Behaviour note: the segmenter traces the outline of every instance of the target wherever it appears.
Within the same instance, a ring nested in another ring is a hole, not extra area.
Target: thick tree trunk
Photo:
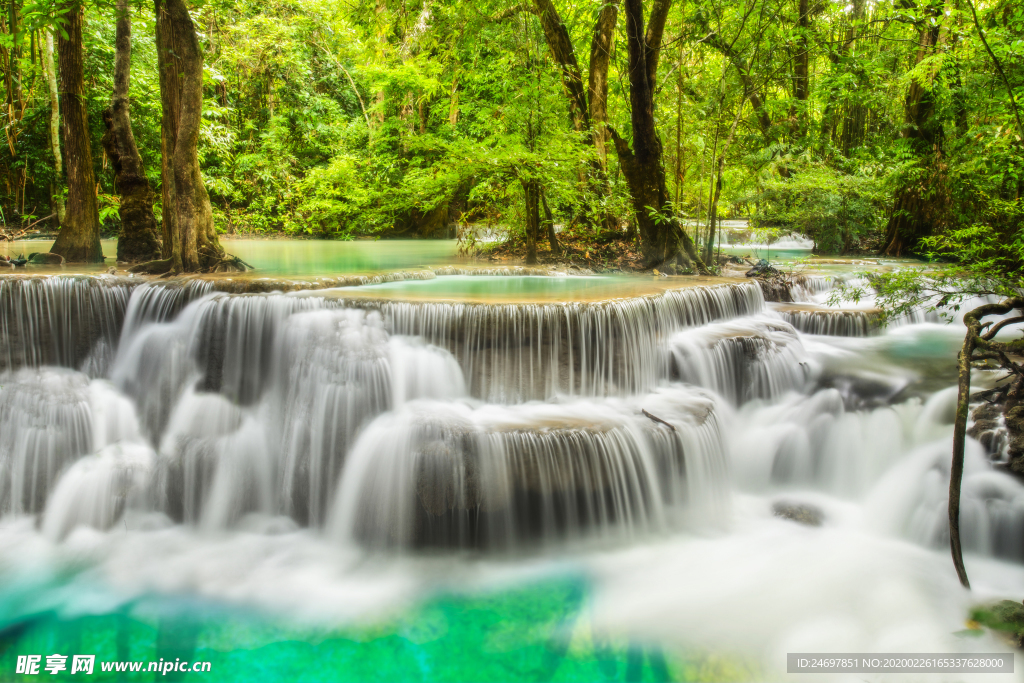
[[[685,261],[689,261],[701,272],[708,272],[694,244],[670,210],[663,165],[661,143],[655,127],[653,90],[649,79],[648,46],[645,38],[643,5],[642,0],[626,0],[624,5],[628,48],[631,115],[633,134],[633,150],[615,131],[609,128],[615,144],[620,164],[630,190],[645,264],[649,268],[654,268],[682,254]],[[657,60],[657,49],[651,53],[652,60]],[[655,42],[660,46],[660,35]]]
[[[65,219],[51,252],[62,255],[67,262],[103,262],[100,240],[100,226],[94,173],[87,117],[87,105],[84,93],[82,26],[85,12],[80,4],[71,4],[65,16],[66,20],[58,42],[60,81],[64,110],[63,132],[67,162],[68,199]]]
[[[104,120],[107,130],[103,138],[103,145],[115,171],[115,187],[120,196],[119,214],[121,227],[117,248],[117,261],[122,262],[150,261],[159,258],[161,248],[158,229],[153,210],[153,193],[145,173],[132,130],[129,107],[130,66],[131,60],[131,19],[127,0],[118,0],[117,7],[114,88],[110,107],[104,113]]]
[[[200,173],[197,151],[202,102],[202,73],[203,59],[194,25],[183,0],[156,0],[158,57],[159,61],[162,111],[162,172],[164,191],[164,256],[173,272],[193,272],[218,269],[226,258],[213,226],[210,200]]]
[[[915,248],[922,237],[931,233],[935,227],[937,208],[935,201],[923,195],[916,184],[897,189],[894,201],[894,209],[888,223],[882,253],[891,256],[901,256]],[[910,139],[922,157],[940,155],[943,135],[942,123],[936,116],[934,99],[931,88],[924,86],[918,79],[914,79],[909,86],[905,101],[905,121],[903,137]],[[941,5],[933,14],[936,19],[936,24],[926,23],[919,35],[919,46],[914,65],[919,64],[931,54],[939,43],[942,35],[941,18]]]
[[[59,100],[54,52],[53,36],[51,32],[46,31],[44,65],[50,101],[49,133],[52,152],[54,160],[54,185],[52,194],[53,212],[56,217],[58,227],[64,224],[65,217],[65,206],[62,190],[64,179],[63,163],[60,145],[60,117]]]

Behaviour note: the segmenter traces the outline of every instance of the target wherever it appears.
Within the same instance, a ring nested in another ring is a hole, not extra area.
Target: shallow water
[[[995,456],[971,441],[965,470],[962,526],[973,593],[961,590],[950,562],[944,528],[958,327],[914,319],[860,338],[802,334],[749,283],[672,291],[670,279],[450,276],[332,291],[244,296],[147,284],[124,292],[36,283],[32,301],[52,322],[34,338],[56,351],[11,357],[0,387],[1,616],[10,646],[0,656],[0,671],[12,672],[17,654],[85,651],[105,660],[210,660],[214,673],[183,680],[832,680],[785,675],[785,652],[1001,652],[1007,647],[988,633],[963,634],[968,608],[978,600],[1024,596],[1024,485],[991,467]],[[95,315],[121,331],[90,323],[91,342],[61,329],[61,308],[88,299]],[[814,507],[821,526],[802,525],[774,514],[779,505]],[[828,287],[808,282],[804,307],[816,310]],[[5,320],[9,340],[29,333]]]
[[[328,240],[240,239],[222,239],[222,245],[227,252],[237,256],[254,267],[261,276],[284,276],[299,277],[333,275],[345,273],[368,273],[445,265],[461,262],[456,254],[457,244],[455,240],[354,240],[350,241]],[[53,241],[31,240],[11,243],[0,242],[0,254],[11,257],[26,256],[33,252],[47,252],[52,247]],[[101,240],[104,255],[107,260],[106,265],[75,266],[75,272],[102,272],[115,264],[117,239]],[[59,268],[32,266],[30,272],[58,272]]]

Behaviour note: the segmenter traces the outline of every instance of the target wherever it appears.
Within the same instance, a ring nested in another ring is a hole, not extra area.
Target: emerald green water
[[[364,240],[346,241],[324,240],[275,240],[225,239],[222,243],[226,251],[239,257],[254,267],[261,276],[289,276],[296,277],[411,269],[455,263],[459,261],[456,254],[457,244],[455,240],[396,240],[382,241]],[[47,252],[52,247],[53,241],[32,240],[0,244],[0,254],[11,257],[26,256],[33,252]],[[116,240],[102,240],[102,248],[107,261],[104,265],[74,266],[77,272],[101,272],[115,264]],[[60,271],[60,268],[33,266],[29,270],[41,272]]]
[[[399,298],[404,300],[417,299],[479,301],[499,302],[505,300],[521,301],[529,300],[576,301],[633,297],[659,292],[663,288],[656,279],[622,276],[516,276],[457,275],[440,277],[429,280],[409,280],[347,288],[343,292],[346,296],[353,292],[366,295]]]
[[[589,586],[583,579],[570,576],[480,595],[442,595],[386,621],[351,627],[330,629],[281,620],[195,600],[152,597],[97,614],[62,615],[64,606],[52,603],[60,586],[19,592],[8,589],[2,597],[6,619],[0,634],[0,681],[39,680],[39,675],[15,674],[18,655],[41,655],[40,673],[49,680],[274,682],[343,681],[612,681],[734,680],[745,671],[736,662],[696,655],[683,660],[667,655],[659,648],[602,636],[591,628],[588,615]],[[209,672],[148,672],[148,663],[162,661],[210,662]],[[71,656],[82,652],[96,655],[93,675],[71,674]],[[144,662],[139,673],[102,672],[103,662]],[[52,675],[43,670],[50,654],[68,655],[67,670]],[[31,609],[32,603],[48,605],[42,609]]]

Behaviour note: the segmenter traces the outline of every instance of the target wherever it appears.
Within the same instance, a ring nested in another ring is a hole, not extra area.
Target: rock
[[[770,265],[766,259],[760,259],[746,274],[747,277],[752,277],[768,275],[778,273],[776,269]]]
[[[58,254],[47,252],[38,252],[29,254],[28,263],[34,265],[63,265],[65,261],[64,257]]]
[[[1024,603],[1009,600],[1004,600],[976,607],[971,612],[971,620],[994,631],[1010,644],[1018,648],[1024,648]]]
[[[777,501],[772,505],[773,515],[809,526],[821,526],[824,519],[824,513],[817,507],[807,504],[782,501]]]

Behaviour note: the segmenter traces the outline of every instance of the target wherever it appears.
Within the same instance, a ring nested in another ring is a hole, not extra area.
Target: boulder
[[[63,265],[65,261],[64,257],[58,254],[47,252],[38,252],[29,254],[28,263],[34,265]]]
[[[821,526],[824,520],[824,514],[821,509],[811,505],[803,503],[797,503],[782,501],[777,501],[772,505],[773,515],[809,526]]]

